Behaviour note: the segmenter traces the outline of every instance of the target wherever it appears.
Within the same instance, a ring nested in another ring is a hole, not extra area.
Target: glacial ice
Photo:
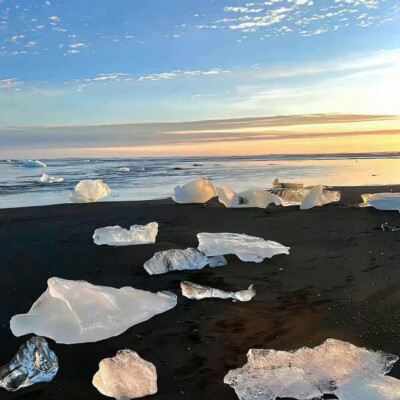
[[[184,185],[180,186],[176,186],[174,190],[174,194],[172,197],[173,200],[178,203],[204,203],[208,201],[217,195],[215,188],[208,180],[202,177],[199,177],[194,180]]]
[[[247,190],[239,193],[235,193],[231,188],[227,187],[223,188],[219,187],[216,187],[219,202],[223,204],[228,208],[267,208],[272,202],[276,205],[280,205],[281,201],[278,196],[266,190]]]
[[[254,297],[256,293],[254,289],[254,285],[250,285],[248,289],[235,292],[228,292],[218,289],[207,286],[200,285],[190,282],[186,281],[182,281],[181,284],[182,295],[190,299],[201,300],[201,299],[210,298],[231,299],[234,301],[240,301],[245,302],[249,301]]]
[[[135,245],[155,243],[158,232],[158,225],[156,222],[152,222],[146,225],[132,225],[129,230],[118,226],[113,226],[96,229],[93,235],[94,243],[98,245],[121,246]]]
[[[223,266],[227,265],[228,263],[227,259],[223,256],[213,256],[215,257],[210,257],[209,262],[209,266],[212,268]]]
[[[39,180],[40,183],[56,183],[63,182],[64,180],[64,178],[59,177],[55,177],[48,175],[44,173],[43,173]]]
[[[108,185],[101,180],[81,180],[75,187],[75,191],[71,196],[71,200],[76,203],[90,203],[95,202],[111,194],[111,190]]]
[[[22,164],[23,167],[30,168],[41,168],[46,167],[48,166],[44,163],[38,160],[28,160]]]
[[[204,255],[203,253],[196,249],[192,248],[188,248],[184,250],[178,249],[174,249],[158,252],[153,255],[153,257],[144,263],[145,270],[151,275],[160,274],[176,270],[195,270],[204,268],[209,262],[209,258]]]
[[[243,261],[254,262],[258,263],[263,261],[264,258],[270,258],[278,254],[289,254],[290,248],[273,241],[267,241],[261,238],[237,233],[200,233],[197,235],[199,242],[198,250],[199,250],[208,256],[216,256],[230,254],[234,254]]]
[[[289,182],[291,183],[282,183],[277,179],[276,178],[273,182],[273,186],[276,188],[296,189],[300,189],[304,188],[304,185],[301,183],[295,183]]]
[[[364,194],[361,196],[363,201],[360,205],[360,207],[366,207],[370,206],[375,208],[379,210],[400,210],[400,193],[392,193],[387,193]]]
[[[122,173],[130,172],[130,168],[124,167],[123,168],[119,168],[118,172],[124,172]]]
[[[42,382],[50,382],[54,377],[58,370],[58,361],[54,352],[50,349],[46,340],[42,337],[32,337],[20,347],[17,353],[9,363],[0,368],[0,386],[9,391],[14,391]]]
[[[141,358],[137,353],[130,350],[119,350],[115,357],[107,358],[103,359],[99,364],[99,370],[95,373],[92,383],[100,393],[106,396],[115,398],[118,400],[127,400],[139,398],[157,393],[157,376],[156,367],[151,363]]]
[[[293,187],[273,187],[270,191],[279,197],[283,206],[294,206],[299,205],[305,207],[314,204],[313,206],[318,205],[324,205],[329,203],[334,202],[340,201],[341,195],[340,191],[329,190],[324,188],[320,185],[311,188]],[[321,191],[321,186],[322,188],[322,194]],[[308,198],[306,202],[307,196]]]
[[[48,280],[48,288],[32,306],[27,314],[20,314],[12,317],[10,324],[11,330],[16,337],[31,333],[51,338],[59,343],[71,344],[75,343],[94,342],[118,335],[122,333],[132,326],[149,319],[174,307],[177,303],[177,296],[170,292],[163,292],[153,293],[129,287],[117,288],[94,285],[84,281],[74,281],[54,277]]]
[[[301,400],[310,399],[321,399],[323,395],[334,394],[341,400],[400,400],[400,380],[384,376],[390,371],[394,363],[398,360],[397,356],[377,351],[370,351],[339,340],[328,339],[321,345],[314,348],[304,347],[291,352],[273,350],[251,349],[247,354],[248,362],[241,368],[229,372],[224,378],[224,382],[232,387],[240,400],[274,400],[281,397],[287,397]]]

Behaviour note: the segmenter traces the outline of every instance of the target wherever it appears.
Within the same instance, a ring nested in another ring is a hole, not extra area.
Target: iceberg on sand
[[[44,173],[43,173],[39,180],[40,183],[56,183],[63,182],[64,180],[64,178],[59,177],[55,177],[48,175]]]
[[[235,193],[231,188],[227,187],[223,188],[219,187],[216,187],[219,202],[223,204],[228,208],[267,208],[272,202],[276,205],[280,205],[281,201],[278,196],[266,190],[247,190],[239,193]]]
[[[181,284],[182,295],[190,299],[201,300],[201,299],[210,298],[231,299],[234,301],[240,301],[245,302],[249,301],[254,297],[256,293],[254,289],[254,285],[250,285],[248,289],[235,292],[228,292],[218,289],[206,286],[199,285],[188,281],[182,281]]]
[[[373,194],[364,194],[361,196],[363,201],[360,205],[360,207],[366,207],[370,206],[375,208],[379,210],[400,210],[400,193],[377,193]]]
[[[23,167],[30,168],[43,168],[48,166],[44,163],[38,160],[28,160],[22,164]]]
[[[119,226],[113,226],[96,229],[93,235],[94,243],[98,245],[121,246],[148,244],[155,243],[158,232],[158,225],[156,222],[152,222],[146,225],[132,225],[129,230],[122,228]]]
[[[50,349],[46,340],[42,337],[31,337],[26,343],[21,346],[16,354],[9,363],[0,368],[0,386],[9,391],[14,391],[42,382],[50,382],[54,377],[58,370],[58,361],[54,352]]]
[[[178,203],[204,203],[208,201],[217,195],[215,188],[208,180],[202,177],[199,177],[194,180],[184,185],[180,186],[176,186],[174,190],[174,194],[172,197],[173,200]]]
[[[169,310],[177,304],[177,296],[170,292],[163,292],[153,293],[129,287],[117,288],[93,285],[84,281],[75,281],[58,278],[49,278],[47,289],[32,306],[28,313],[14,316],[10,322],[11,330],[16,337],[31,333],[51,338],[58,343],[72,344],[77,343],[94,342],[118,335],[124,332],[132,326],[149,319],[156,315]]]
[[[100,393],[106,396],[115,398],[118,400],[127,400],[139,398],[157,393],[157,374],[156,367],[151,363],[141,358],[137,353],[130,350],[122,350],[117,353],[115,357],[103,359],[99,364],[99,369],[94,376],[92,383]]]
[[[216,256],[230,254],[234,254],[243,261],[255,262],[257,263],[262,262],[264,258],[269,258],[279,254],[289,254],[290,248],[273,241],[267,241],[261,238],[237,233],[200,233],[197,235],[199,242],[198,250],[199,250],[208,256]]]
[[[210,259],[197,249],[191,248],[184,249],[186,250],[176,249],[167,250],[155,253],[152,258],[145,262],[144,265],[145,270],[151,275],[160,274],[176,270],[191,270],[202,269],[209,263]]]
[[[111,194],[111,190],[108,185],[101,180],[82,180],[75,186],[75,190],[71,197],[72,202],[79,203],[90,203],[95,202]]]
[[[247,355],[249,361],[241,368],[229,372],[224,378],[224,382],[232,387],[240,400],[273,400],[277,398],[312,399],[322,399],[323,395],[333,394],[342,400],[398,400],[400,391],[400,380],[385,376],[391,369],[394,363],[398,360],[397,356],[377,351],[370,351],[364,348],[360,348],[348,343],[333,339],[328,339],[321,345],[314,348],[304,347],[292,352],[257,349],[250,349]]]

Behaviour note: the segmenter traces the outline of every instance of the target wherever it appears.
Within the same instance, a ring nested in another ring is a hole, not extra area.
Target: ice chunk
[[[375,208],[379,210],[400,210],[400,193],[378,193],[374,194],[364,194],[361,196],[363,201],[360,205],[360,207],[366,207],[370,206]]]
[[[50,350],[47,341],[42,337],[32,337],[24,344],[20,348],[16,354],[9,363],[0,368],[0,386],[9,391],[14,391],[42,382],[50,382],[54,377],[58,370],[58,361],[54,352]]]
[[[383,231],[392,232],[399,231],[400,229],[400,227],[397,227],[389,225],[387,222],[383,222],[382,224],[381,222],[381,228]]]
[[[143,397],[157,393],[157,376],[156,367],[151,363],[141,358],[137,353],[130,350],[122,350],[117,353],[115,357],[103,359],[99,364],[99,369],[94,376],[92,382],[99,392],[104,395],[109,397],[113,397],[119,400],[128,400]]]
[[[174,307],[177,302],[176,295],[170,292],[163,292],[153,293],[128,287],[117,289],[112,287],[96,286],[84,281],[76,281],[57,278],[49,278],[48,283],[48,288],[32,306],[28,313],[14,316],[11,320],[10,325],[12,331],[15,336],[20,336],[31,333],[51,338],[59,343],[71,344],[75,343],[94,342],[118,335],[122,333],[132,326],[149,319]]]
[[[147,272],[151,275],[160,274],[176,270],[195,270],[204,268],[209,262],[209,258],[204,255],[203,253],[196,249],[192,248],[188,248],[184,250],[178,249],[173,249],[155,253],[152,258],[145,262],[144,267]]]
[[[277,188],[283,188],[296,189],[300,189],[304,188],[304,185],[301,183],[282,183],[277,179],[276,178],[273,182],[273,186]]]
[[[281,201],[278,196],[266,190],[247,190],[239,193],[235,193],[231,188],[227,187],[224,188],[218,187],[216,189],[218,196],[218,200],[222,203],[228,208],[266,208],[269,204],[273,203],[276,205],[280,205]]]
[[[172,197],[173,200],[178,203],[204,203],[217,195],[216,191],[214,187],[209,181],[202,177],[199,177],[194,180],[182,186],[176,186],[174,190],[174,194]]]
[[[209,259],[209,266],[212,268],[216,267],[223,266],[227,265],[228,263],[227,259],[223,256],[214,256]]]
[[[22,164],[23,167],[30,168],[41,168],[46,167],[48,166],[44,163],[38,160],[28,160]]]
[[[184,280],[181,284],[182,295],[190,299],[200,300],[206,298],[212,298],[231,299],[234,301],[240,301],[245,302],[250,301],[254,297],[256,293],[254,289],[254,285],[250,285],[248,289],[236,292],[228,292],[218,289],[193,283]]]
[[[39,180],[39,182],[44,183],[56,183],[63,182],[64,180],[64,178],[59,177],[55,177],[48,175],[44,173],[43,173]]]
[[[129,230],[116,226],[100,228],[95,230],[93,235],[94,243],[98,245],[123,246],[155,243],[158,232],[158,225],[156,222],[152,222],[146,225],[132,225]]]
[[[119,168],[118,172],[124,172],[122,173],[130,172],[130,168],[124,167],[123,168]]]
[[[317,185],[312,188],[302,202],[300,206],[301,211],[302,210],[306,210],[312,208],[316,206],[322,206],[323,204],[323,189],[324,189],[322,185]]]
[[[76,203],[90,203],[95,202],[111,194],[111,190],[108,185],[101,180],[82,180],[75,186],[75,190],[71,197],[71,200]]]
[[[283,206],[290,206],[301,205],[305,200],[309,196],[310,196],[307,202],[313,200],[315,202],[321,203],[320,205],[328,204],[328,203],[340,201],[341,195],[340,191],[329,190],[322,187],[322,196],[320,190],[321,186],[317,186],[313,188],[297,188],[275,187],[271,189],[271,192],[275,194],[279,197],[281,201]],[[310,193],[314,190],[314,191],[311,195]],[[314,197],[312,200],[310,197]],[[304,202],[304,207],[306,204]]]
[[[262,262],[264,258],[270,258],[278,254],[289,254],[290,248],[273,241],[267,241],[261,238],[247,235],[246,234],[228,233],[200,233],[197,235],[199,242],[198,249],[208,256],[216,256],[230,254],[234,254],[243,261]]]
[[[342,400],[399,400],[399,381],[391,378],[384,377],[390,370],[399,357],[378,351],[370,351],[364,348],[360,348],[348,343],[333,339],[329,339],[321,345],[311,349],[304,347],[296,351],[291,352],[270,350],[252,349],[247,353],[248,361],[244,367],[231,371],[224,377],[224,382],[233,387],[240,400],[272,400],[289,397],[302,400],[316,398],[320,399],[323,395],[334,394]],[[380,395],[370,397],[373,390]],[[365,391],[366,397],[362,395]]]

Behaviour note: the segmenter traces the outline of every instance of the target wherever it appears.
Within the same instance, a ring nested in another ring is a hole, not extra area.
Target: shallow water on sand
[[[321,184],[335,186],[374,185],[399,183],[400,173],[400,155],[384,156],[369,155],[357,156],[340,155],[336,156],[279,156],[247,157],[156,159],[62,159],[42,160],[47,164],[47,168],[26,168],[22,166],[23,161],[13,160],[0,161],[0,208],[18,207],[53,204],[68,203],[71,191],[81,179],[102,179],[112,188],[112,195],[102,201],[146,200],[169,197],[176,185],[184,183],[200,175],[209,178],[216,184],[222,186],[230,186],[239,191],[247,189],[261,189],[269,187],[274,179],[278,178],[282,181],[296,181],[310,185]],[[65,182],[52,184],[42,184],[37,181],[43,173],[57,177],[63,177]],[[129,167],[131,172],[125,173],[117,172],[122,167]]]

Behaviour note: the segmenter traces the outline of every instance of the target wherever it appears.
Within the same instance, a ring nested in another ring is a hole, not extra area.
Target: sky
[[[400,151],[400,79],[400,3],[396,0],[275,0],[265,1],[223,0],[20,0],[0,0],[0,157],[59,156],[64,153],[70,156],[169,155],[247,154],[333,152],[370,151]],[[212,134],[205,132],[203,120],[210,120]],[[332,121],[339,113],[345,122]],[[275,116],[289,116],[285,123]],[[221,132],[220,125],[227,126],[228,132]],[[271,117],[275,134],[271,138]],[[175,128],[186,133],[170,133]]]

